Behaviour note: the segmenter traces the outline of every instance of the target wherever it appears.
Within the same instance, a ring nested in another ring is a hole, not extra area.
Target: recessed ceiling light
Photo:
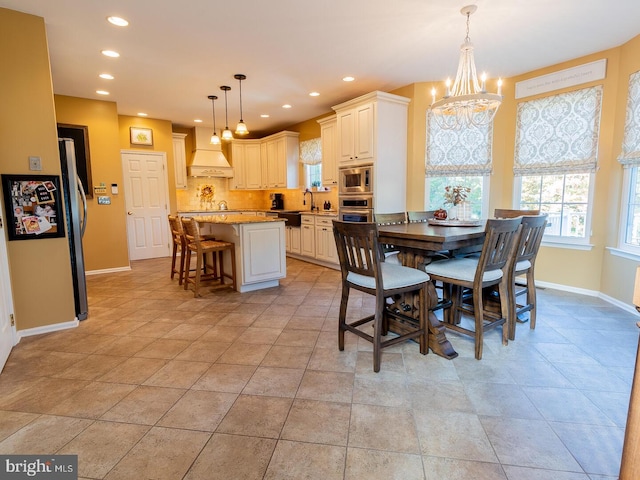
[[[143,112],[140,112],[136,114],[139,116],[144,117],[148,116],[148,114]]]
[[[344,76],[342,80],[346,82],[351,82],[355,80],[355,78],[351,76]]]
[[[129,25],[128,21],[120,17],[114,16],[110,16],[108,17],[107,18],[108,22],[116,26],[124,27]]]
[[[110,74],[107,73],[103,73],[99,75],[100,78],[105,79],[111,80],[114,79],[114,76]]]
[[[204,121],[200,119],[194,119],[194,122],[197,123],[201,123]]]
[[[263,118],[268,118],[271,116],[268,114],[261,114],[260,117]]]
[[[109,95],[109,92],[104,90],[97,90],[96,93],[100,95]]]
[[[281,106],[283,107],[281,108],[288,109],[292,108],[293,107],[289,104],[285,104]]]
[[[116,58],[120,56],[120,55],[118,52],[110,50],[102,50],[102,54],[109,57]]]
[[[316,91],[309,93],[310,96],[315,97],[319,96],[321,94],[318,92],[314,92]]]

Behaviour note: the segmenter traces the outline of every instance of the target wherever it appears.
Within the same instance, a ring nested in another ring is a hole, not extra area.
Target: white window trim
[[[564,236],[544,234],[542,246],[551,246],[561,248],[571,248],[583,250],[589,250],[594,246],[589,242],[592,235],[592,226],[593,204],[595,188],[595,173],[591,172],[589,182],[589,188],[587,209],[585,229],[586,235],[584,238],[569,237]],[[514,209],[519,209],[521,198],[521,183],[522,177],[517,175],[514,179],[513,188]],[[549,175],[553,175],[551,172]]]
[[[621,198],[621,207],[620,211],[618,235],[617,250],[630,254],[640,256],[640,246],[636,246],[626,243],[627,226],[627,222],[629,207],[630,184],[632,175],[632,168],[623,168],[623,176]],[[638,172],[640,175],[640,166],[637,166]]]
[[[482,186],[483,190],[482,201],[481,205],[482,213],[481,217],[484,218],[490,217],[489,209],[490,175],[483,175],[483,181]],[[430,178],[434,177],[425,177],[425,189],[423,203],[426,207],[424,208],[428,208],[430,196]],[[469,175],[472,176],[478,176],[476,175]]]

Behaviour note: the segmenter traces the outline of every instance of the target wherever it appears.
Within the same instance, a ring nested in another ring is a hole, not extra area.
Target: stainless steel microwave
[[[373,194],[373,165],[363,165],[363,166],[343,168],[339,168],[339,194]]]

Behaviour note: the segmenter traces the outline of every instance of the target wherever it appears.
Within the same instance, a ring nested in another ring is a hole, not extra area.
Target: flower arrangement
[[[203,184],[198,187],[198,198],[199,196],[201,206],[206,207],[212,207],[215,195],[215,186],[208,184]]]
[[[470,187],[459,186],[446,186],[444,196],[444,204],[452,204],[454,207],[466,200],[467,196],[471,191]]]

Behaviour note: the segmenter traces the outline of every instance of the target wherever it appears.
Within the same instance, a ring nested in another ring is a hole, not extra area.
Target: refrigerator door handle
[[[82,202],[83,210],[83,214],[81,226],[81,236],[83,237],[85,232],[87,221],[87,201],[85,191],[81,179],[77,176],[77,183],[78,191],[80,195]]]

